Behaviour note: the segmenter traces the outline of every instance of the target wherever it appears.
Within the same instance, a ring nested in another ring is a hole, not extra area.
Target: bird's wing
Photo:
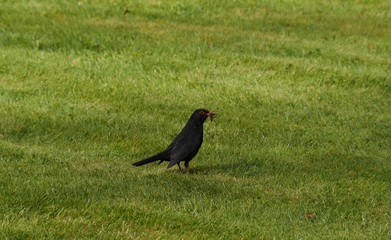
[[[191,134],[189,135],[179,135],[177,139],[172,143],[172,148],[170,156],[171,161],[167,168],[169,168],[182,161],[189,158],[193,157],[200,147],[202,143],[202,140],[196,139],[197,137]]]

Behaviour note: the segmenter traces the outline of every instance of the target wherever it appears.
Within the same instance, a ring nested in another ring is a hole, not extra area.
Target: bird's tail
[[[131,165],[137,166],[141,166],[150,163],[160,160],[162,160],[161,162],[165,160],[169,160],[169,157],[167,151],[163,151],[155,155],[140,161],[134,163]]]

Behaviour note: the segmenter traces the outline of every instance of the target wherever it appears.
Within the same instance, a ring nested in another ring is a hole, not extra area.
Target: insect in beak
[[[213,119],[217,114],[215,112],[209,111],[211,112],[208,112],[207,116],[210,117],[210,120],[213,121]]]

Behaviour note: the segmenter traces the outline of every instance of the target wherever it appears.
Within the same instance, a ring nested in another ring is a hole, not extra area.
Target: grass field
[[[127,1],[3,0],[0,6],[0,239],[391,239],[391,1],[356,1],[264,0],[227,1],[207,0]],[[200,106],[215,111],[220,115],[215,121],[205,123],[204,144],[186,174],[154,164],[136,168],[130,164],[165,148],[183,126],[192,112]]]

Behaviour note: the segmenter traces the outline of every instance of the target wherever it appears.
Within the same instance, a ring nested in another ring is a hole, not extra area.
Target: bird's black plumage
[[[188,168],[190,162],[198,152],[203,142],[203,124],[209,116],[212,120],[215,113],[205,109],[196,109],[191,116],[184,127],[178,135],[167,148],[167,149],[155,155],[135,163],[132,164],[135,166],[139,166],[160,160],[159,164],[165,161],[169,161],[167,168],[169,168],[177,164],[181,171],[180,162],[183,161],[185,162],[184,167]]]

